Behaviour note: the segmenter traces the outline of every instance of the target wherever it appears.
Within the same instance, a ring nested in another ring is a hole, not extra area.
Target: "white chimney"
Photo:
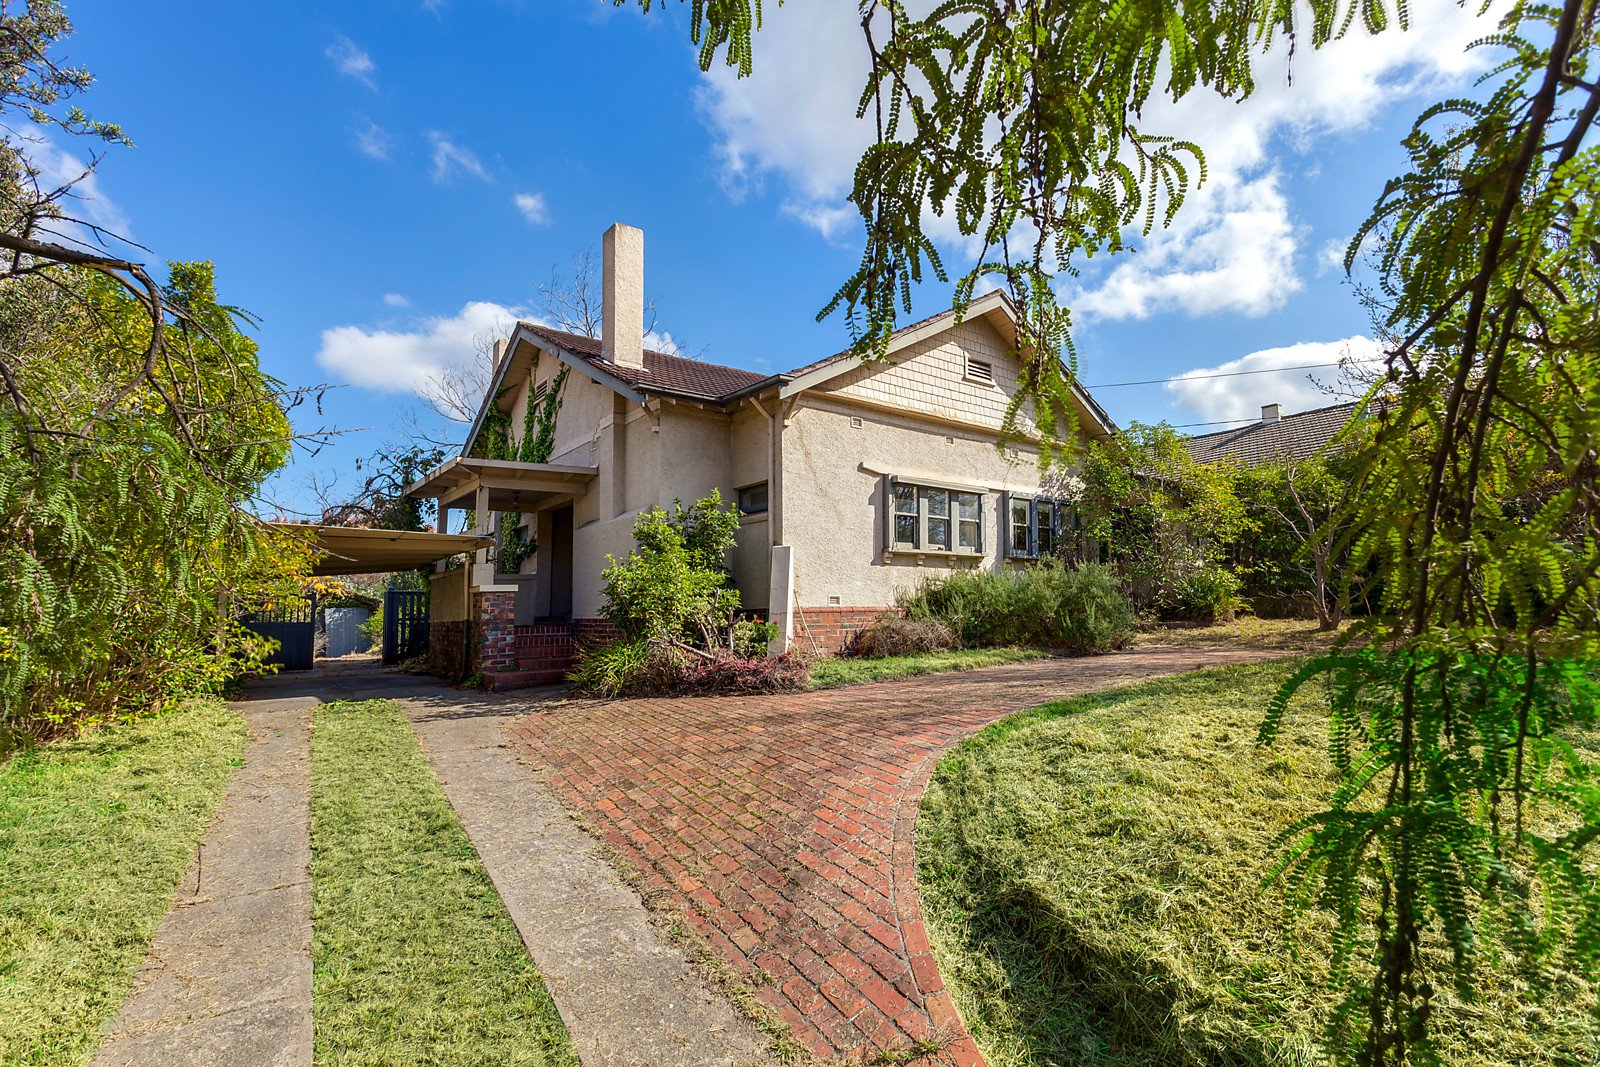
[[[615,222],[603,235],[602,294],[602,358],[623,366],[643,368],[643,230]]]
[[[497,370],[502,362],[509,347],[509,339],[496,339],[493,344],[493,358],[494,368]]]
[[[1261,410],[1261,421],[1264,423],[1276,423],[1281,421],[1281,404],[1272,404],[1262,405]]]

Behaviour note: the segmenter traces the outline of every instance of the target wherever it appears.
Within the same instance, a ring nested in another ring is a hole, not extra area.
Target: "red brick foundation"
[[[824,606],[796,608],[791,646],[822,655],[837,655],[845,651],[856,634],[886,614],[901,615],[901,609],[891,606],[863,607]]]
[[[622,636],[620,630],[608,620],[596,618],[574,619],[572,625],[573,636],[577,647],[580,652],[619,640]]]
[[[430,622],[429,673],[451,682],[460,681],[470,673],[469,660],[467,649],[467,625],[464,621]]]

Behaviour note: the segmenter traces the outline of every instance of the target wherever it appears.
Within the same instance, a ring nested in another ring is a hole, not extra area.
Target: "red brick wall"
[[[573,620],[573,634],[577,648],[580,652],[621,639],[621,632],[609,620],[596,618],[584,619]]]
[[[475,639],[475,669],[482,672],[517,670],[515,611],[515,592],[473,593],[473,611],[472,628]]]
[[[430,622],[429,673],[452,682],[459,681],[469,674],[466,644],[467,640],[467,623],[463,621]]]
[[[900,609],[892,606],[862,607],[826,606],[796,608],[791,647],[806,651],[815,651],[823,655],[837,655],[846,650],[855,634],[886,614],[900,614]]]

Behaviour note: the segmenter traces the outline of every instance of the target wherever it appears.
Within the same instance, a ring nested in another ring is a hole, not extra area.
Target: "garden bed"
[[[1007,718],[955,750],[940,764],[922,804],[917,833],[918,883],[938,962],[969,1027],[994,1067],[1017,1065],[1299,1064],[1321,1062],[1318,1043],[1337,998],[1325,985],[1330,955],[1330,923],[1318,914],[1286,912],[1278,889],[1262,886],[1274,835],[1292,820],[1322,807],[1333,779],[1323,751],[1323,723],[1315,706],[1297,701],[1276,747],[1258,751],[1254,743],[1265,705],[1290,668],[1281,663],[1210,671],[1057,704]],[[1436,999],[1442,1061],[1468,1065],[1593,1063],[1597,1054],[1594,1000],[1573,972],[1552,972],[1553,995],[1540,1004],[1516,974],[1484,970],[1477,1004],[1463,1005],[1447,992]]]

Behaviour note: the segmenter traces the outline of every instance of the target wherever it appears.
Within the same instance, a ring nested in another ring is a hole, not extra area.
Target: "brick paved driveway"
[[[512,735],[528,762],[547,769],[564,800],[643,876],[648,888],[669,895],[724,962],[756,980],[757,993],[819,1057],[845,1056],[937,1035],[946,1042],[943,1061],[962,1065],[985,1062],[962,1024],[932,958],[916,889],[913,830],[920,799],[939,755],[966,736],[1013,711],[1055,699],[1203,667],[1268,658],[1278,653],[1153,647],[1089,659],[1058,659],[780,697],[553,703],[519,721]]]

